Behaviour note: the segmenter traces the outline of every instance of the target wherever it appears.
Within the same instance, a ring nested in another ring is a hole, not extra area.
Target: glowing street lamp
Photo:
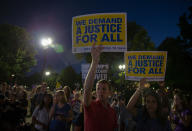
[[[41,40],[41,44],[44,48],[45,49],[46,49],[50,46],[52,45],[52,41],[54,41],[52,39],[48,37],[49,38],[44,38]]]
[[[45,74],[45,76],[49,76],[51,74],[50,71],[46,71]]]
[[[15,74],[10,75],[13,77],[15,77]]]
[[[123,79],[124,75],[123,76],[125,68],[125,67],[124,63],[123,65],[119,65],[119,68],[121,72],[120,73],[121,81],[120,82],[122,83],[120,83],[122,87],[123,80],[124,78]],[[117,94],[118,92],[118,87],[117,89]]]
[[[125,67],[125,65],[119,65],[119,69],[122,71],[124,71]]]

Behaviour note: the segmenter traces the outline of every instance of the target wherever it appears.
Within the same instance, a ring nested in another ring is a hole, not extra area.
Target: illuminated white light
[[[122,65],[122,68],[125,69],[125,65]]]
[[[126,69],[125,68],[125,65],[119,65],[119,69],[122,70]]]
[[[119,65],[119,69],[122,69],[122,65]]]
[[[50,38],[43,38],[41,41],[42,46],[45,47],[46,47],[52,44],[52,39]]]
[[[45,73],[46,76],[49,76],[50,74],[49,70],[48,72],[47,70]]]

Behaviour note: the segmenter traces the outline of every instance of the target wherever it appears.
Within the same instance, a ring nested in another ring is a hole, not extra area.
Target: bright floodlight
[[[125,69],[125,65],[122,65],[123,69]]]
[[[47,70],[45,73],[46,76],[49,76],[50,74],[49,70],[48,72]]]
[[[41,41],[41,43],[43,47],[47,47],[51,45],[52,43],[52,39],[50,38],[43,38]]]
[[[122,70],[126,69],[125,68],[125,65],[119,65],[119,69]]]

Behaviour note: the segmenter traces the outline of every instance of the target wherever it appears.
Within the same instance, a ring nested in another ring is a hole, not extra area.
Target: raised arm
[[[96,47],[95,48],[95,44],[93,44],[91,51],[92,61],[87,75],[85,80],[84,87],[84,103],[86,107],[87,105],[87,108],[90,104],[92,99],[91,98],[91,94],[94,83],[94,80],[97,66],[99,62],[101,52],[103,48],[103,47],[100,46]]]
[[[127,109],[130,111],[132,111],[132,110],[135,106],[139,97],[141,94],[142,89],[145,88],[146,80],[147,79],[141,79],[140,81],[140,85],[136,90],[135,92],[130,99],[127,105]]]

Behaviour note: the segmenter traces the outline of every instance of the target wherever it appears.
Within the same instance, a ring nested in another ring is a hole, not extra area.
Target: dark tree
[[[36,62],[34,58],[35,54],[35,51],[32,45],[31,38],[29,34],[22,28],[17,26],[5,24],[1,25],[0,26],[0,73],[0,80],[3,81],[10,81],[11,79],[11,75],[14,74],[16,78],[17,81],[21,80],[26,72],[30,71],[30,68],[36,64]]]
[[[59,76],[58,81],[64,86],[70,86],[73,90],[75,88],[75,84],[78,82],[79,84],[79,74],[76,73],[72,66],[68,66],[62,70],[60,75]]]
[[[167,83],[173,86],[173,88],[180,88],[185,90],[189,90],[191,85],[192,85],[191,77],[192,71],[192,59],[185,50],[185,49],[181,40],[172,38],[167,38],[167,39],[163,41],[161,45],[159,46],[159,50],[166,51],[168,51],[167,63],[166,74],[166,79]]]
[[[179,23],[178,25],[180,29],[180,35],[176,38],[168,38],[164,40],[161,44],[158,49],[161,50],[168,51],[167,67],[166,72],[166,79],[167,83],[171,85],[175,88],[178,88],[186,90],[190,90],[192,83],[191,79],[192,69],[192,44],[192,7],[189,7],[189,12],[183,14],[179,19]]]
[[[180,38],[183,42],[185,45],[185,47],[189,49],[190,48],[192,48],[192,6],[190,7],[189,8],[189,12],[184,13],[181,17],[180,15],[179,22],[179,24],[178,25],[180,29]]]

